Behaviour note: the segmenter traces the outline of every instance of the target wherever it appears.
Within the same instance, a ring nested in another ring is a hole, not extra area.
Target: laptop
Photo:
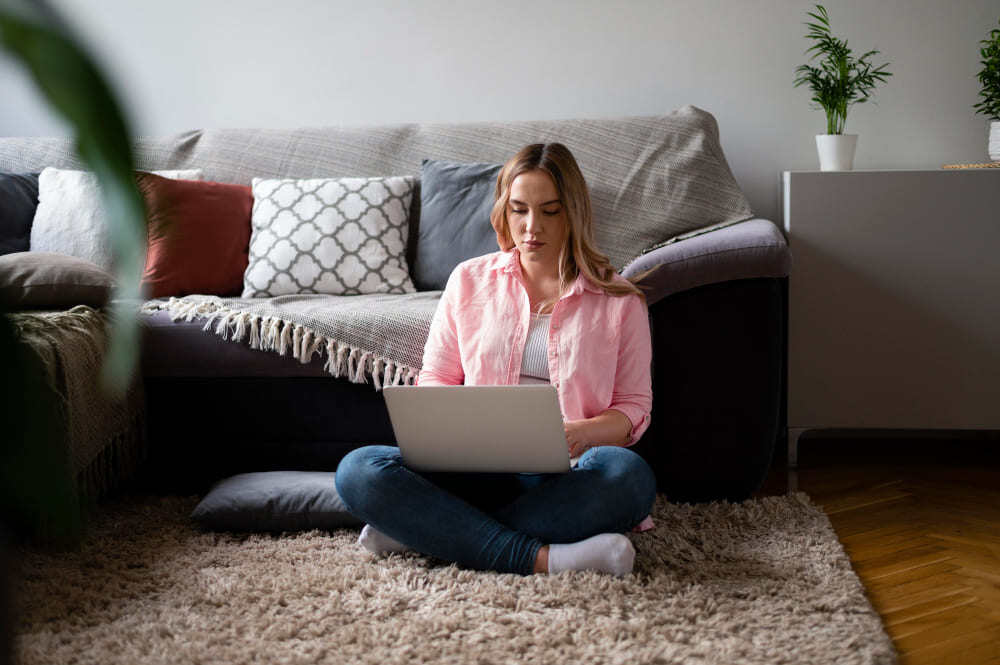
[[[385,386],[383,391],[391,422],[404,463],[410,468],[418,471],[557,473],[570,471],[570,460],[556,388],[550,385],[464,386]]]

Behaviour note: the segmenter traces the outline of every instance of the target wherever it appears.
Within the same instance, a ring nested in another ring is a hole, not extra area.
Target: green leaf
[[[981,85],[980,96],[984,99],[971,107],[978,113],[984,115],[994,120],[1000,120],[1000,29],[994,29],[989,32],[989,37],[980,41],[981,48],[979,50],[982,59],[979,64],[983,67],[976,77]]]
[[[811,61],[820,58],[819,67],[801,65],[795,71],[794,86],[808,85],[814,94],[812,98],[827,114],[828,133],[842,133],[846,122],[847,113],[850,106],[868,99],[879,81],[883,83],[890,74],[886,69],[888,62],[873,70],[869,58],[879,54],[878,50],[868,51],[858,58],[854,58],[847,41],[834,37],[831,33],[829,15],[823,5],[816,5],[816,12],[806,12],[815,22],[804,23],[810,29],[805,37],[813,42],[805,51]]]

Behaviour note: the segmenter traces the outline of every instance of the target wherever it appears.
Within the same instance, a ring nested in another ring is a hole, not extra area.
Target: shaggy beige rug
[[[463,570],[410,553],[378,560],[355,544],[358,530],[241,536],[201,532],[186,519],[197,500],[192,498],[131,498],[107,504],[79,552],[57,553],[25,552],[22,559],[16,649],[19,663],[671,663],[893,663],[897,655],[826,517],[803,493],[733,504],[675,505],[659,500],[655,509],[656,530],[631,536],[638,552],[635,574],[621,580],[589,572],[526,577]]]

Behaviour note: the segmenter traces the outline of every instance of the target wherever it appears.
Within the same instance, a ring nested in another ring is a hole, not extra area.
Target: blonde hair
[[[490,215],[490,222],[496,234],[500,250],[509,251],[515,246],[510,232],[507,214],[511,185],[516,177],[526,172],[538,170],[547,173],[554,183],[567,220],[566,229],[559,256],[559,270],[560,294],[564,293],[580,273],[610,295],[620,296],[636,294],[644,299],[644,294],[631,279],[625,282],[615,280],[616,271],[607,258],[597,250],[593,239],[591,201],[587,184],[572,153],[561,143],[536,143],[524,147],[505,163],[497,177],[495,195],[496,199]]]

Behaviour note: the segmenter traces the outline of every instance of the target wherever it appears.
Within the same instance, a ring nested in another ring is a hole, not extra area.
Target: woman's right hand
[[[592,442],[588,439],[588,420],[575,420],[573,421],[564,421],[564,429],[569,450],[569,454],[571,458],[576,458],[583,454],[588,449],[593,446]]]
[[[629,444],[632,427],[631,421],[620,411],[613,409],[609,409],[594,417],[587,419],[564,421],[564,429],[571,457],[577,457],[590,448],[601,445],[625,446]]]

